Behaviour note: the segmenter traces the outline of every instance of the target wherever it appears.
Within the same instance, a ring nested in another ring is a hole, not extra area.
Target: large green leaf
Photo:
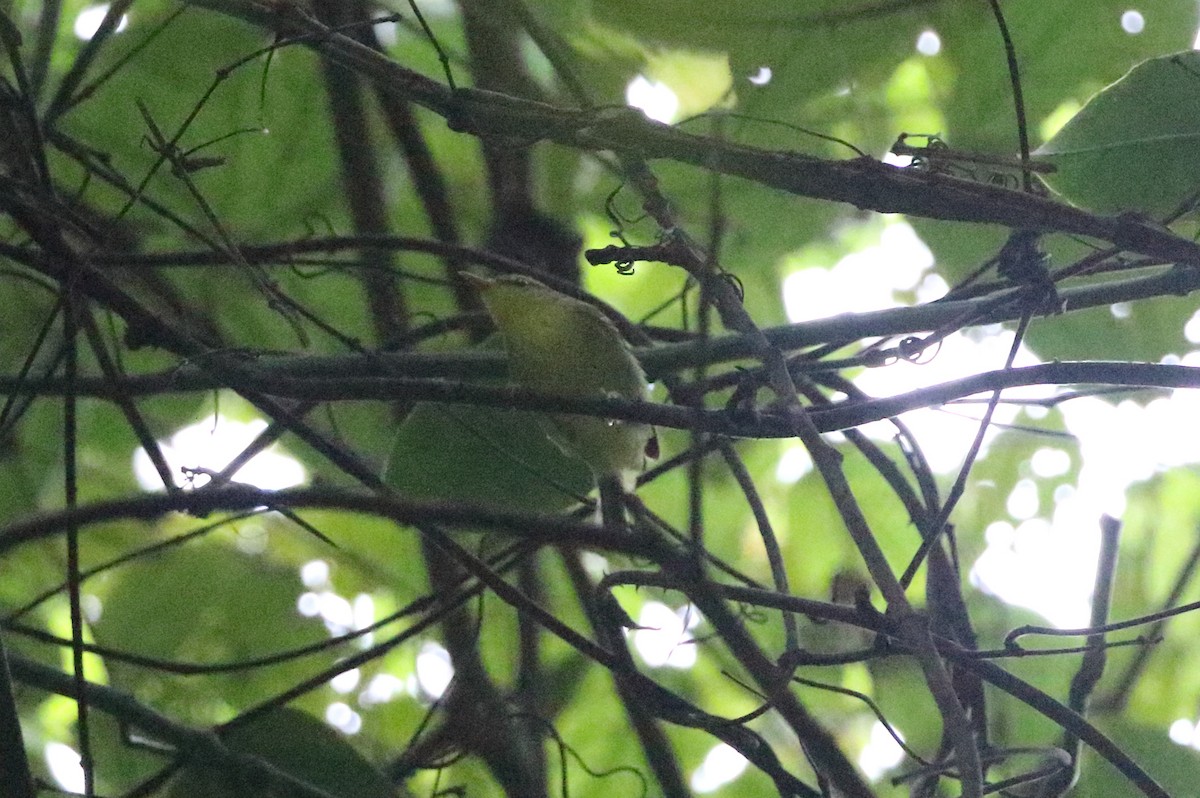
[[[1065,317],[1040,319],[1031,327],[1028,343],[1043,360],[1060,359],[1115,359],[1156,362],[1168,354],[1181,354],[1190,347],[1183,337],[1183,328],[1196,309],[1194,300],[1174,297],[1161,297],[1115,307],[1099,307],[1073,313]]]
[[[592,476],[581,461],[566,456],[548,440],[536,414],[482,407],[441,405],[424,402],[416,407],[402,425],[396,437],[384,479],[403,494],[423,498],[446,498],[490,504],[498,507],[531,511],[558,512],[578,502],[592,487]]]
[[[225,159],[221,163],[189,175],[228,230],[240,237],[258,238],[305,230],[294,222],[330,212],[331,201],[338,202],[335,162],[326,155],[332,136],[315,57],[298,47],[283,48],[269,61],[258,58],[227,74],[218,72],[268,44],[268,37],[222,16],[192,9],[153,40],[86,101],[62,118],[65,131],[109,157],[113,165],[136,183],[158,156],[152,143],[153,136],[136,103],[141,101],[166,139],[170,139],[191,112],[197,108],[215,82],[216,87],[178,144],[183,151],[246,128],[271,131],[233,135],[194,154]],[[147,188],[147,194],[175,209],[207,235],[216,234],[182,180],[167,163]],[[137,18],[137,29],[112,41],[104,66],[128,53],[158,21],[149,16]],[[141,223],[164,232],[165,224],[148,214],[134,213]],[[289,85],[288,91],[271,91],[272,85]],[[89,189],[98,190],[98,180]]]
[[[714,0],[672,0],[648,4],[627,0],[606,0],[594,4],[596,16],[607,25],[623,28],[647,43],[728,53],[737,90],[747,87],[746,79],[766,65],[775,76],[759,95],[761,104],[746,110],[775,119],[805,99],[884,74],[912,47],[923,23],[923,13],[847,15],[843,4],[834,0],[797,4],[779,0],[757,0],[751,3],[730,4]]]
[[[1076,204],[1101,212],[1135,211],[1157,217],[1169,213],[1200,190],[1200,92],[1200,53],[1190,51],[1149,60],[1133,68],[1126,75],[1099,93],[1049,141],[1036,152],[1059,169],[1046,180],[1053,189]]]
[[[233,752],[255,756],[273,765],[284,773],[338,798],[397,798],[400,794],[379,770],[373,767],[343,736],[307,713],[286,706],[274,709],[248,723],[221,733],[222,742]],[[206,768],[199,764],[186,767],[173,782],[167,794],[169,798],[230,798],[250,794],[263,794],[266,786],[252,777],[230,769]]]
[[[1141,726],[1119,719],[1101,719],[1100,728],[1155,779],[1168,795],[1185,796],[1194,794],[1200,769],[1200,752],[1173,742],[1167,736],[1166,729]],[[1079,782],[1070,795],[1080,798],[1133,798],[1146,794],[1116,771],[1114,767],[1085,747]]]
[[[1001,5],[1010,30],[1020,70],[1021,85],[1032,138],[1037,136],[1040,122],[1066,100],[1080,100],[1123,73],[1132,64],[1147,57],[1180,50],[1190,44],[1195,25],[1195,10],[1183,3],[1160,3],[1143,10],[1145,28],[1134,36],[1122,29],[1121,18],[1131,5],[1123,0],[1099,0],[1087,3],[1046,3],[1039,0],[1008,0]],[[1017,129],[1010,82],[1001,36],[985,0],[962,3],[936,3],[930,22],[943,41],[940,57],[952,64],[954,79],[942,101],[948,120],[947,134],[952,145],[968,148],[1000,150],[1011,154],[1017,151]]]
[[[1145,29],[1135,36],[1123,31],[1120,18],[1130,5],[1118,0],[1104,0],[1083,4],[1047,3],[1036,0],[1007,0],[1002,6],[1016,48],[1030,139],[1036,144],[1044,121],[1066,103],[1079,103],[1141,59],[1188,47],[1195,25],[1194,10],[1184,4],[1159,4],[1144,11]],[[940,65],[932,99],[944,116],[945,128],[918,131],[905,127],[905,132],[941,133],[952,146],[1013,156],[1018,152],[1018,134],[1011,87],[1001,36],[985,1],[935,4],[930,23],[941,39],[941,53],[927,61]],[[911,222],[935,253],[938,271],[951,281],[973,270],[996,252],[1007,233],[997,228],[915,219]],[[1100,336],[1096,330],[1075,339]]]
[[[107,647],[141,656],[197,664],[221,664],[259,657],[325,640],[328,635],[319,620],[299,616],[295,605],[303,588],[295,570],[278,565],[266,557],[245,554],[215,541],[201,540],[122,566],[115,584],[103,597],[103,613],[93,627],[97,641]],[[269,669],[261,668],[167,682],[159,672],[111,660],[105,661],[113,683],[133,692],[151,690],[158,695],[158,707],[171,708],[193,723],[223,720],[230,708],[248,705],[282,678],[301,678],[330,661],[332,654],[324,653],[300,660],[275,664]],[[265,519],[245,522],[254,528],[270,522]]]

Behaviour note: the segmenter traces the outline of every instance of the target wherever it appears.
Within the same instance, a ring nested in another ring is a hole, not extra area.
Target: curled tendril
[[[719,274],[720,279],[730,285],[736,293],[740,302],[744,302],[745,298],[745,287],[741,280],[735,275],[726,271],[724,271]]]
[[[616,207],[615,202],[617,195],[623,190],[625,183],[621,182],[606,197],[604,203],[605,215],[615,228],[610,232],[610,236],[619,240],[626,247],[631,245],[624,235],[625,224],[633,224],[645,218],[645,214],[636,218],[626,218]]]
[[[756,606],[743,603],[739,603],[738,608],[738,615],[748,622],[755,624],[763,624],[768,620],[769,616],[765,610]]]
[[[303,218],[302,223],[306,231],[303,240],[307,240],[317,237],[318,233],[316,223],[320,223],[324,229],[324,234],[328,236],[332,237],[337,235],[337,231],[329,217],[323,214],[318,213],[316,214],[311,214]]]
[[[917,364],[928,363],[935,357],[941,346],[941,339],[937,339],[935,349],[929,357],[921,359],[931,344],[924,339],[916,336],[909,336],[900,340],[896,348],[898,356],[906,361]]]

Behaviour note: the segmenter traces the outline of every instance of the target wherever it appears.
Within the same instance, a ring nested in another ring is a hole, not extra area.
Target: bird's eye
[[[650,459],[655,460],[659,458],[660,452],[659,440],[655,429],[651,428],[651,434],[645,445],[644,452],[645,456]]]

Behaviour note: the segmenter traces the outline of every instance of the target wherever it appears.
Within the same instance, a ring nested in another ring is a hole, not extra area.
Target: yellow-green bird
[[[490,279],[466,275],[478,291],[504,342],[508,356],[511,377],[522,385],[547,394],[568,397],[616,397],[633,400],[649,400],[649,387],[642,367],[613,323],[598,309],[525,276],[511,275]],[[653,434],[652,426],[634,422],[577,415],[557,414],[547,416],[546,433],[567,453],[583,461],[591,469],[600,490],[603,523],[624,525],[623,492],[631,488],[635,477],[642,470]]]

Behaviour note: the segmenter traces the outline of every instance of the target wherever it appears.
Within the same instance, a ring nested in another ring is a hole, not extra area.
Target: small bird
[[[595,307],[554,290],[532,278],[513,274],[491,279],[466,274],[467,279],[476,287],[505,344],[512,377],[520,384],[543,393],[566,397],[616,397],[633,400],[649,400],[649,386],[643,369],[615,325]],[[653,448],[654,431],[650,425],[628,421],[569,414],[547,415],[546,433],[566,453],[584,462],[591,469],[600,492],[602,523],[624,528],[624,495],[642,469],[649,449]]]

